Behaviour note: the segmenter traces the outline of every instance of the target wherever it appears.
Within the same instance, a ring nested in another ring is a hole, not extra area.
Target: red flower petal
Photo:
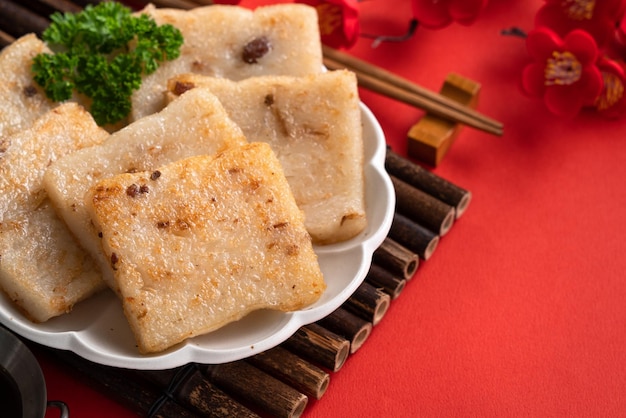
[[[460,22],[473,22],[478,16],[481,11],[487,4],[487,0],[451,0],[448,7],[448,11],[453,20]]]
[[[474,22],[482,9],[486,6],[488,0],[412,0],[413,17],[419,22],[421,26],[432,29],[436,29],[444,27],[455,21],[459,23],[467,25]]]
[[[543,62],[553,55],[554,50],[562,50],[562,41],[555,33],[546,28],[539,28],[529,32],[526,39],[526,44],[527,50],[532,59],[536,61]]]
[[[567,17],[564,15],[559,3],[555,4],[551,3],[547,3],[539,9],[535,15],[535,27],[546,27],[551,29],[563,37],[570,29],[569,23]]]
[[[547,89],[544,98],[544,102],[549,110],[556,115],[570,117],[575,116],[582,109],[584,102],[576,89],[575,85],[568,86],[551,86],[551,88]]]
[[[623,0],[604,0],[602,1],[595,1],[594,10],[594,14],[596,14],[610,17],[614,17],[618,19],[623,11],[625,6]]]
[[[345,41],[343,45],[344,47],[349,48],[353,46],[358,39],[360,31],[359,16],[359,10],[356,1],[348,0],[344,8],[344,22],[343,20]]]
[[[545,64],[532,63],[528,65],[523,69],[522,76],[522,88],[527,95],[531,97],[543,97],[546,91],[545,78]]]
[[[585,104],[588,105],[595,103],[603,88],[603,79],[602,74],[596,66],[588,66],[583,69],[579,83],[576,83],[578,92]]]
[[[356,0],[297,0],[297,3],[307,4],[316,8],[319,22],[321,39],[324,44],[336,48],[350,48],[355,44],[359,36],[359,10]]]
[[[564,39],[564,43],[563,47],[564,49],[573,53],[583,66],[596,61],[599,53],[596,42],[593,37],[586,32],[581,30],[574,30],[567,35]]]
[[[624,46],[626,46],[626,17],[623,17],[619,23],[617,30],[616,39],[619,45]]]
[[[418,20],[419,24],[424,27],[432,29],[438,29],[449,25],[453,20],[448,10],[448,1],[444,0],[412,0],[412,10],[414,18]]]
[[[579,30],[572,31],[563,39],[548,28],[540,28],[530,32],[527,37],[526,42],[529,55],[533,58],[533,62],[525,67],[522,74],[522,87],[529,96],[542,97],[549,110],[558,115],[573,115],[581,110],[583,106],[595,103],[603,88],[603,80],[602,75],[596,64],[599,52],[594,39],[586,32]]]
[[[589,15],[579,12],[573,12],[572,9],[576,7],[582,7],[573,0],[567,0],[556,2],[548,2],[538,10],[535,16],[535,27],[549,27],[562,37],[568,33],[576,29],[582,29],[589,33],[596,41],[599,45],[603,45],[610,41],[614,32],[615,25],[623,11],[622,0],[613,0],[595,1]]]
[[[606,58],[600,58],[598,66],[602,74],[604,83],[602,91],[594,105],[604,116],[612,118],[621,117],[626,114],[626,74],[624,68],[614,61]]]

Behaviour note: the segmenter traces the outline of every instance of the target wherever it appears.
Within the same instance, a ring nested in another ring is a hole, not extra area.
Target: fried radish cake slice
[[[35,210],[28,213],[22,213],[0,224],[0,285],[6,294],[31,321],[40,323],[70,311],[75,304],[106,288],[99,269],[91,256],[79,246],[63,221],[59,218],[47,199]]]
[[[109,136],[107,132],[98,127],[88,112],[75,103],[66,103],[58,106],[36,119],[32,127],[5,138],[0,153],[0,286],[30,319],[36,322],[42,322],[69,311],[73,305],[105,287],[99,269],[89,254],[80,247],[66,226],[59,218],[51,206],[43,186],[43,176],[48,165],[60,156],[100,143]]]
[[[144,78],[141,88],[133,94],[131,119],[135,120],[162,109],[168,79],[177,74],[190,72],[237,80],[265,74],[302,75],[322,72],[322,59],[321,44],[316,10],[312,7],[300,4],[279,4],[261,7],[252,10],[237,6],[215,5],[185,10],[166,8],[157,8],[151,5],[138,12],[148,14],[159,24],[171,24],[181,30],[184,40],[179,58],[164,63],[152,74]]]
[[[0,112],[0,138],[15,133],[23,128],[30,127],[36,118],[57,105],[46,98],[45,93],[34,82],[31,67],[33,59],[38,53],[51,52],[42,41],[33,34],[29,34],[21,37],[0,51]]]
[[[124,311],[142,353],[159,352],[188,338],[213,331],[258,309],[296,310],[318,301],[326,286],[300,211],[295,203],[279,162],[267,144],[253,143],[240,147],[234,147],[216,155],[191,157],[148,172],[119,175],[100,182],[91,189],[88,210],[102,236],[102,247],[112,266],[122,297]]]
[[[107,177],[122,173],[151,170],[174,161],[194,155],[216,153],[230,146],[248,143],[242,131],[228,116],[216,97],[207,91],[198,89],[197,93],[173,102],[160,112],[137,121],[114,133],[100,145],[79,151],[58,160],[49,167],[44,177],[45,188],[57,210],[84,247],[91,253],[102,269],[104,279],[116,292],[109,260],[102,255],[99,236],[85,208],[85,194],[94,183]]]
[[[365,206],[363,160],[364,156],[361,118],[356,76],[350,71],[333,71],[304,77],[274,76],[255,77],[237,82],[225,79],[190,74],[173,77],[168,84],[168,97],[175,97],[196,86],[206,88],[216,95],[230,116],[241,128],[250,141],[260,141],[269,143],[281,162],[299,207],[304,211],[306,226],[315,244],[329,244],[347,240],[361,232],[367,224]]]

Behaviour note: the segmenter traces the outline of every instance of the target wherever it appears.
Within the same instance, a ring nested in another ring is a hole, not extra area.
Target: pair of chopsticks
[[[324,65],[330,70],[347,69],[355,73],[360,86],[367,89],[424,110],[430,113],[451,121],[457,122],[499,136],[503,135],[503,124],[453,100],[420,86],[381,68],[327,46],[323,46]],[[198,6],[211,4],[212,0],[152,0],[155,5],[163,7],[170,7],[175,4],[182,8],[190,8],[189,3]],[[182,6],[180,2],[186,3]]]
[[[367,89],[419,108],[443,118],[463,124],[499,136],[503,134],[503,124],[453,100],[418,85],[408,80],[374,65],[327,46],[323,46],[324,64],[330,70],[347,69],[356,73],[359,85]]]
[[[353,71],[356,75],[360,86],[367,89],[424,110],[440,117],[469,126],[496,135],[503,135],[503,124],[482,114],[467,106],[464,106],[444,96],[420,86],[381,68],[329,47],[323,45],[324,64],[329,70],[346,69]],[[211,4],[212,0],[151,0],[157,7],[172,7],[186,10]],[[42,31],[46,26],[38,22],[43,18],[11,1],[0,0],[0,3],[19,9],[19,15],[28,15],[25,25],[36,26],[31,29],[36,32]],[[82,7],[68,0],[39,0],[39,2],[49,5],[58,10],[74,12]],[[3,46],[15,40],[0,29],[0,45]]]

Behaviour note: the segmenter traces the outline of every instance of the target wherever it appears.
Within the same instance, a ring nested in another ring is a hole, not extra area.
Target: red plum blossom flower
[[[545,4],[540,8],[535,17],[535,27],[548,27],[562,37],[574,29],[582,29],[592,35],[598,45],[603,46],[612,39],[615,33],[615,27],[623,15],[625,3],[621,0],[546,0]]]
[[[598,62],[598,66],[603,78],[603,88],[601,93],[595,102],[595,106],[597,110],[607,117],[616,118],[623,116],[626,112],[626,97],[625,93],[626,77],[624,67],[616,62],[605,57],[601,57]]]
[[[532,62],[525,67],[522,74],[522,88],[528,96],[542,98],[550,111],[558,115],[572,116],[579,112],[583,107],[593,105],[596,101],[603,89],[603,77],[596,64],[599,54],[597,45],[592,36],[584,31],[574,30],[568,33],[563,39],[548,28],[540,28],[530,31],[525,41]]]
[[[321,39],[324,44],[336,48],[350,48],[355,44],[358,38],[360,29],[359,20],[359,12],[358,5],[356,0],[299,0],[298,3],[307,4],[316,8],[319,21]]]

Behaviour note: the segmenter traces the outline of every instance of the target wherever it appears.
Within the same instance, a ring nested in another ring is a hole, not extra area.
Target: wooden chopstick
[[[356,73],[359,84],[363,87],[424,110],[450,120],[456,121],[475,128],[497,135],[503,135],[503,127],[502,123],[483,115],[469,107],[461,105],[456,102],[407,80],[381,68],[329,47],[323,45],[324,65],[331,70],[342,69],[347,69]]]
[[[176,8],[184,10],[189,10],[203,5],[199,1],[181,0],[156,0],[151,1],[147,0],[140,2],[146,5],[150,3],[154,4],[156,7],[163,8]]]
[[[45,4],[53,8],[58,11],[65,13],[65,12],[72,13],[76,13],[82,11],[83,7],[68,0],[38,0],[39,3]]]
[[[7,46],[15,41],[15,38],[7,33],[1,30],[0,31],[0,48]]]
[[[503,135],[503,124],[479,113],[470,107],[464,106],[454,101],[383,69],[327,46],[323,46],[324,64],[327,68],[333,70],[345,68],[352,71],[356,74],[360,86],[391,98],[421,109],[446,119],[458,122],[495,135]],[[175,7],[183,9],[190,9],[210,2],[210,0],[153,0],[154,4],[161,7]],[[76,6],[66,0],[39,0],[43,3],[50,4],[63,11],[75,11],[68,5]],[[0,33],[0,44],[4,46],[12,41],[13,37],[5,33]],[[26,15],[31,16],[32,12],[26,11]]]

